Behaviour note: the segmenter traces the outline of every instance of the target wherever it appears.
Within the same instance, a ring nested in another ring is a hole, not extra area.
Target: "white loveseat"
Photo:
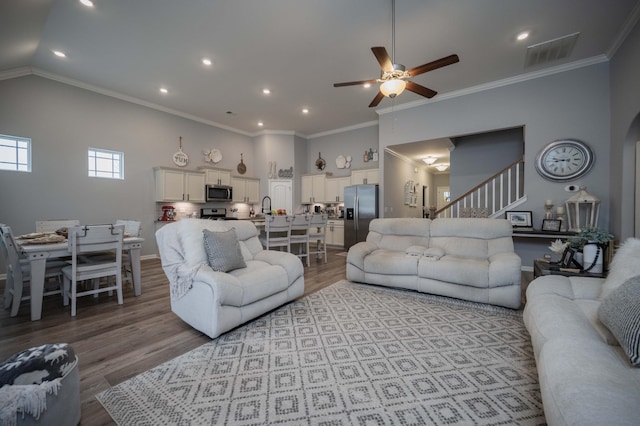
[[[537,278],[529,284],[526,294],[527,302],[524,311],[524,322],[530,334],[536,360],[545,417],[549,425],[640,425],[640,368],[634,367],[620,343],[626,341],[619,333],[625,329],[631,339],[631,346],[638,350],[640,343],[640,239],[628,239],[616,253],[606,279],[552,275]]]
[[[447,219],[386,218],[372,220],[366,240],[350,247],[347,258],[347,278],[351,281],[410,289],[423,292],[518,309],[521,303],[521,259],[514,251],[511,223],[503,219],[469,218]]]
[[[264,250],[259,240],[259,234],[254,224],[248,221],[216,221],[200,219],[186,219],[165,225],[155,233],[163,269],[170,282],[172,311],[194,328],[213,338],[231,329],[302,295],[304,291],[303,265],[298,257],[286,252]],[[204,241],[204,230],[219,232],[227,231],[232,228],[236,231],[243,262],[247,266],[225,272],[215,271],[211,267]]]

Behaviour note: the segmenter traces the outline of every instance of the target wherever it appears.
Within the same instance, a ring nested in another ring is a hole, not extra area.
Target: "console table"
[[[541,276],[551,275],[574,276],[578,276],[594,278],[606,278],[606,272],[602,273],[596,273],[582,272],[578,270],[571,270],[567,269],[559,268],[558,264],[554,262],[548,262],[540,260],[534,260],[534,278]]]

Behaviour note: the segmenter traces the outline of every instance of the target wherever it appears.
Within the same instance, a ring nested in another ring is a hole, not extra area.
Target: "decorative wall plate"
[[[185,167],[188,163],[189,159],[187,155],[182,151],[182,138],[180,135],[179,140],[179,151],[174,154],[173,157],[173,163],[180,167]]]
[[[346,159],[343,155],[339,155],[336,159],[336,167],[339,169],[344,169],[346,165]]]
[[[220,150],[216,148],[211,148],[213,149],[204,152],[205,154],[205,161],[216,163],[220,162],[222,159],[222,155]]]

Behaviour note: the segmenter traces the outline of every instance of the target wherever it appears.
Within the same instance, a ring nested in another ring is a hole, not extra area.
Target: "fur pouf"
[[[602,289],[600,300],[604,300],[610,293],[629,279],[636,276],[640,275],[640,239],[636,238],[628,238],[620,247],[616,252],[612,261],[608,275]]]

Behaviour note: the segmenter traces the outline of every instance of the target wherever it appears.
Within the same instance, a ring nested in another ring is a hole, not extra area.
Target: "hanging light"
[[[442,163],[444,164],[438,164],[434,166],[438,171],[442,172],[447,170],[449,166],[450,165],[446,164]]]
[[[380,92],[385,96],[392,98],[402,93],[405,89],[406,85],[406,81],[399,79],[390,79],[381,84],[380,88]]]
[[[431,165],[435,163],[437,160],[437,158],[432,156],[428,156],[424,158],[422,158],[422,161],[426,163],[427,165]]]

